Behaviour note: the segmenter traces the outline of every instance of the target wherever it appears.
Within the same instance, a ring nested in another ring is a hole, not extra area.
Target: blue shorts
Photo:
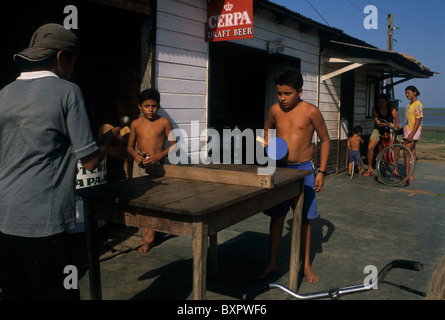
[[[312,161],[296,164],[290,164],[277,162],[277,167],[282,167],[294,169],[311,170],[312,174],[305,177],[304,184],[304,198],[302,212],[302,219],[314,219],[318,217],[318,212],[316,203],[315,192],[315,176]],[[265,214],[272,217],[282,217],[286,216],[294,200],[295,199],[290,199],[282,203],[264,211]]]
[[[358,166],[361,164],[360,159],[361,156],[360,151],[353,150],[349,150],[348,160],[348,164],[349,163],[355,162],[353,163]]]

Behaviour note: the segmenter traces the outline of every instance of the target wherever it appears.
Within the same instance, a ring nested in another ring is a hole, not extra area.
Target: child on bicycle
[[[361,165],[361,161],[360,144],[364,142],[362,138],[361,139],[362,128],[359,126],[355,126],[352,130],[352,136],[348,138],[348,142],[347,147],[348,153],[349,175],[352,173],[352,164],[354,163],[355,167],[356,165],[359,171],[359,174],[361,174],[365,171]]]

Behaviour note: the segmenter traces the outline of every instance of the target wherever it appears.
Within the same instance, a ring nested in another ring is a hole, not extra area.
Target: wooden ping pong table
[[[211,273],[216,270],[216,238],[218,232],[288,199],[295,198],[297,202],[293,215],[293,219],[290,261],[290,288],[296,290],[300,246],[301,224],[301,216],[304,188],[304,178],[311,171],[279,168],[272,175],[257,175],[258,166],[253,165],[213,164],[211,165],[190,165],[186,166],[160,165],[152,166],[148,176],[114,182],[90,188],[78,189],[78,194],[84,198],[85,227],[89,265],[90,293],[92,299],[102,299],[100,276],[100,264],[96,246],[97,228],[97,219],[108,221],[129,226],[148,228],[161,232],[192,238],[193,260],[193,298],[197,300],[206,299],[206,274],[207,252],[210,245],[209,263]]]

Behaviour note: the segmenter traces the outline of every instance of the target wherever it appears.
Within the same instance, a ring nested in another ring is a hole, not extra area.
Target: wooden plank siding
[[[173,127],[185,130],[190,141],[200,139],[200,134],[208,125],[208,113],[209,45],[204,39],[204,29],[207,16],[207,0],[164,0],[157,3],[157,23],[155,69],[155,84],[161,94],[161,115],[168,117],[172,121]],[[320,35],[314,32],[301,32],[298,23],[290,20],[284,24],[276,24],[274,14],[266,10],[257,10],[254,14],[254,38],[237,40],[230,42],[267,52],[267,45],[269,41],[284,40],[284,55],[300,59],[304,83],[302,98],[318,107],[323,114],[331,140],[331,151],[329,159],[329,173],[339,173],[346,165],[346,131],[342,130],[339,115],[340,109],[341,75],[320,82],[321,76],[341,68],[340,66],[323,62],[320,66]],[[359,68],[356,72],[354,91],[354,124],[362,126],[364,134],[371,133],[372,121],[366,117],[367,79],[365,71]],[[273,93],[264,93],[266,97],[265,113],[274,99]],[[318,166],[319,151],[319,145],[315,150],[315,158]],[[192,121],[199,124],[199,130],[192,130]],[[317,138],[314,134],[313,144],[317,145]],[[200,140],[200,148],[205,143]]]

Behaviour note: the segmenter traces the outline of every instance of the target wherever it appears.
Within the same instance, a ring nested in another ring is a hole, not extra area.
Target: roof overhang
[[[333,40],[330,40],[323,43],[324,53],[323,63],[339,64],[341,68],[328,74],[323,75],[321,79],[323,81],[351,70],[359,68],[365,68],[367,74],[372,76],[375,80],[373,81],[379,81],[391,78],[401,78],[400,80],[392,82],[392,86],[414,78],[428,78],[437,73],[422,65],[419,61],[408,55],[392,51],[382,50],[375,47],[370,47]]]

